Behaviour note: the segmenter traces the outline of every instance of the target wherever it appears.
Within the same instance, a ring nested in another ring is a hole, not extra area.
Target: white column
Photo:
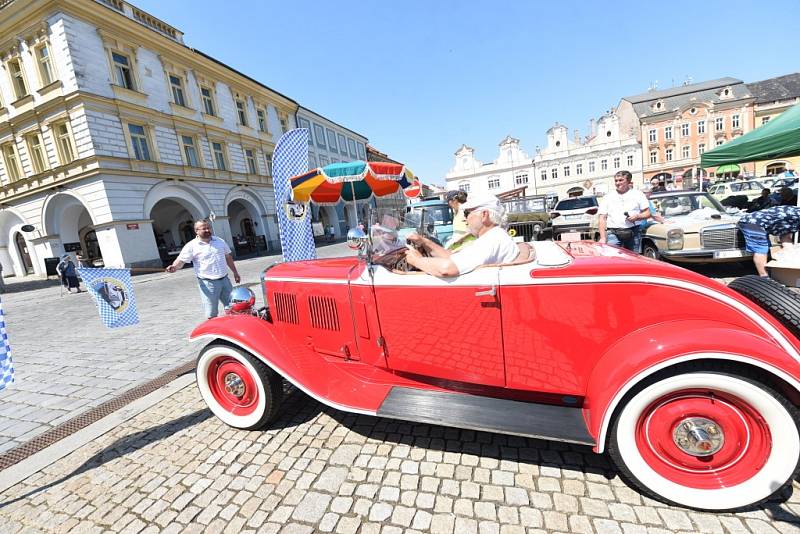
[[[119,267],[161,267],[162,263],[156,243],[151,220],[139,220],[137,221],[121,221],[97,225],[94,227],[105,266],[110,268]]]

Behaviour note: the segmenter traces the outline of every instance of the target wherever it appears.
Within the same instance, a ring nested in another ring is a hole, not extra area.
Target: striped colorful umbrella
[[[292,199],[296,202],[305,202],[312,201],[321,205],[331,205],[341,201],[365,200],[375,196],[385,196],[410,186],[415,180],[413,173],[401,164],[393,163],[354,161],[346,163],[334,163],[321,168],[314,169],[290,179],[292,190]]]

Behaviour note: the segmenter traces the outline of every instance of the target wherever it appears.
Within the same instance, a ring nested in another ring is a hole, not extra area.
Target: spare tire
[[[756,275],[748,275],[733,280],[728,286],[760,306],[775,318],[797,337],[800,338],[800,295],[792,291],[782,284],[769,278]]]

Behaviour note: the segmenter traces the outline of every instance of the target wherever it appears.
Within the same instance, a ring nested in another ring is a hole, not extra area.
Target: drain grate
[[[140,398],[162,387],[182,375],[195,370],[195,361],[193,360],[168,371],[152,380],[135,387],[112,399],[51,429],[12,449],[0,455],[0,471],[12,466],[66,437],[78,431]]]

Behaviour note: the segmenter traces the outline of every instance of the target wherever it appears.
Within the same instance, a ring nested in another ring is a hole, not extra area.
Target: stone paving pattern
[[[232,430],[209,413],[194,383],[0,495],[0,532],[136,532],[291,533],[334,532],[344,534],[419,532],[444,533],[540,533],[549,532],[659,534],[668,532],[755,533],[800,532],[800,495],[797,484],[783,502],[736,514],[708,514],[668,506],[644,497],[624,484],[602,456],[585,447],[357,415],[328,409],[293,389],[270,430],[251,432]]]
[[[140,324],[131,327],[109,330],[101,322],[94,301],[88,293],[70,294],[61,291],[57,281],[7,279],[7,292],[2,297],[17,382],[0,392],[0,453],[24,442],[75,416],[196,357],[199,347],[187,341],[191,329],[204,320],[196,279],[190,267],[174,274],[158,273],[133,277]],[[236,262],[244,284],[258,285],[261,273],[265,267],[278,260],[280,256],[269,256]],[[351,251],[344,244],[338,243],[318,249],[319,257],[345,255]],[[261,291],[254,287],[257,298],[262,302]]]

